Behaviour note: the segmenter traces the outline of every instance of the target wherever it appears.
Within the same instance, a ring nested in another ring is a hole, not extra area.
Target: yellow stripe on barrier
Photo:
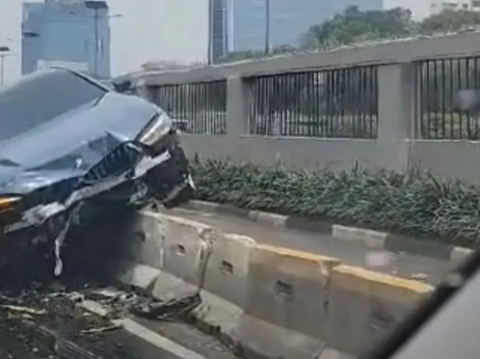
[[[309,252],[305,252],[287,248],[270,245],[262,244],[256,244],[256,248],[260,250],[269,251],[276,254],[289,257],[295,257],[301,259],[313,261],[328,261],[337,262],[340,261],[336,258],[331,257],[317,254]]]
[[[387,299],[388,298],[404,301],[407,298],[399,298],[406,296],[412,299],[418,298],[421,295],[429,293],[434,289],[431,285],[418,281],[406,279],[395,276],[377,272],[358,267],[343,265],[339,265],[332,269],[332,285],[343,288],[344,289],[371,295],[378,295]]]
[[[307,274],[308,270],[303,273],[303,271],[307,265],[310,269],[312,264],[318,266],[319,270],[323,275],[328,276],[331,268],[340,264],[340,260],[336,258],[321,255],[312,253],[295,250],[287,248],[263,244],[257,244],[254,248],[254,256],[257,262],[262,262],[272,268],[276,267],[280,270],[294,273],[300,277]]]

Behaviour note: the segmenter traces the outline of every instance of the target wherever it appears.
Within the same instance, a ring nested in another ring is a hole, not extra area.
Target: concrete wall
[[[181,139],[190,159],[197,154],[202,158],[229,159],[240,162],[246,161],[259,164],[271,164],[280,159],[286,166],[297,167],[325,167],[335,170],[347,169],[358,163],[370,169],[385,168],[401,171],[410,168],[421,168],[446,177],[462,178],[471,181],[478,181],[480,177],[480,143],[476,141],[406,141],[400,144],[395,148],[390,144],[383,144],[376,140],[334,139],[303,139],[287,137],[272,137],[240,136],[233,138],[226,136],[216,136],[189,134],[184,134]]]
[[[346,359],[355,357],[372,346],[403,320],[425,295],[431,292],[432,287],[420,282],[395,277],[341,264],[339,259],[262,244],[262,238],[252,238],[224,232],[216,228],[175,216],[147,211],[139,213],[128,229],[122,231],[120,242],[130,244],[123,253],[124,261],[117,278],[125,284],[136,287],[161,300],[180,299],[200,293],[202,302],[191,312],[199,327],[217,335],[238,350],[242,351],[246,358]]]
[[[480,57],[480,32],[467,32],[438,37],[424,37],[388,42],[362,47],[344,48],[322,53],[312,53],[254,61],[250,61],[181,71],[138,74],[134,78],[143,84],[143,91],[152,101],[156,101],[156,92],[159,86],[171,84],[184,84],[222,80],[227,80],[226,126],[228,135],[207,135],[189,134],[182,137],[190,157],[196,153],[203,157],[228,157],[240,161],[249,161],[270,164],[279,159],[292,166],[313,167],[319,166],[340,169],[351,167],[356,162],[368,168],[382,167],[393,170],[406,170],[413,167],[419,167],[444,176],[454,176],[476,181],[480,174],[480,145],[478,141],[459,140],[455,141],[429,141],[416,137],[415,105],[419,102],[416,72],[417,62],[422,60],[473,57]],[[328,70],[363,66],[378,65],[378,137],[372,140],[267,136],[255,136],[249,131],[248,112],[250,88],[248,79],[261,75],[293,73],[308,70]]]

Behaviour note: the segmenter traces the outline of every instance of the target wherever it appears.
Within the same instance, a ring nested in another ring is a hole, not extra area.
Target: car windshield
[[[40,125],[56,117],[97,99],[104,95],[108,90],[71,72],[64,70],[50,70],[34,73],[26,76],[16,83],[0,91],[0,140],[8,139]]]

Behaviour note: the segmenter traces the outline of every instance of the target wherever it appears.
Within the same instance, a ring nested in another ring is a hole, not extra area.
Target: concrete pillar
[[[378,138],[379,150],[386,151],[385,154],[386,163],[379,165],[394,170],[402,171],[408,169],[410,150],[414,136],[414,104],[415,88],[414,65],[413,63],[382,66],[378,67],[378,90],[379,94],[378,103]]]
[[[227,77],[227,101],[226,108],[227,112],[226,116],[227,128],[227,134],[230,136],[236,136],[248,134],[248,105],[249,107],[248,99],[248,86],[243,78],[237,75]]]
[[[145,79],[140,79],[135,83],[134,84],[134,88],[135,86],[138,95],[143,98],[151,102],[156,103],[158,102],[158,90],[155,86],[149,85],[146,83]]]

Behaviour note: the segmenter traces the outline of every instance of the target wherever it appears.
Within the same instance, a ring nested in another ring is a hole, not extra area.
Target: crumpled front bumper
[[[188,170],[188,161],[175,133],[171,133],[166,140],[158,154],[152,156],[146,152],[140,155],[134,168],[130,171],[116,178],[109,177],[105,180],[95,180],[94,185],[76,191],[66,198],[62,198],[53,203],[46,203],[29,209],[22,213],[17,215],[18,220],[13,223],[0,223],[0,265],[15,260],[24,255],[45,252],[50,255],[53,251],[53,243],[71,226],[81,226],[86,225],[97,218],[102,218],[115,207],[141,206],[152,201],[158,201],[168,208],[177,206],[191,199],[194,193],[194,185]],[[59,247],[65,239],[61,238]]]
[[[191,199],[195,190],[193,180],[189,172],[187,159],[183,149],[182,149],[176,136],[173,136],[170,140],[164,153],[168,153],[168,159],[154,167],[146,173],[145,182],[151,194],[154,198],[162,203],[168,208],[177,206]]]

